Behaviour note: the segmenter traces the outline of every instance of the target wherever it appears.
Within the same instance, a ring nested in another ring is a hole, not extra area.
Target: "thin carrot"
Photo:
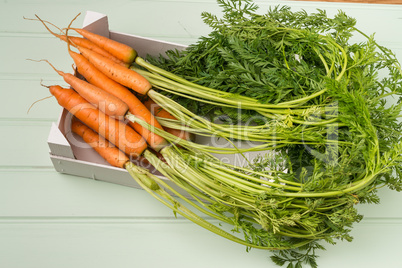
[[[120,66],[112,60],[95,51],[84,46],[76,46],[85,57],[100,70],[109,77],[141,94],[145,94],[151,87],[151,85],[144,77],[124,66]],[[70,29],[76,30],[81,34],[85,34],[86,39],[87,38],[98,46],[103,49],[110,52],[115,50],[121,52],[113,52],[116,54],[120,54],[124,51],[132,51],[125,54],[130,54],[134,61],[136,54],[135,50],[128,46],[105,37],[99,36],[83,29],[71,28],[70,26],[75,17],[66,29],[66,34],[62,37],[65,41],[74,40],[67,36],[67,31]],[[42,22],[42,23],[50,33],[60,38],[61,36],[51,31],[44,21],[36,15],[37,19]]]
[[[117,120],[105,114],[87,101],[72,89],[68,88],[63,88],[59,86],[50,86],[49,90],[52,95],[55,96],[59,104],[89,127],[98,133],[127,154],[132,157],[139,157],[147,147],[146,141],[133,129],[119,120]]]
[[[129,159],[125,153],[120,150],[115,146],[106,140],[97,133],[83,123],[74,116],[71,123],[71,130],[78,135],[98,153],[110,164],[116,167],[125,168],[126,163],[129,162]]]
[[[81,37],[75,36],[68,36],[69,41],[71,41],[71,44],[75,47],[80,46],[91,50],[102,55],[103,56],[110,59],[119,64],[125,67],[129,67],[131,65],[128,63],[126,63],[120,60],[105,50],[101,48],[89,40]],[[50,33],[63,41],[67,42],[67,38],[66,34],[58,34],[51,30],[46,24],[50,24],[51,25],[57,29],[62,33],[64,31],[52,23],[48,21],[42,20],[39,16],[35,14],[36,18],[40,21],[49,32]],[[37,20],[35,19],[30,19],[33,20]]]
[[[126,68],[90,50],[82,47],[78,47],[78,48],[82,55],[88,59],[93,65],[108,77],[125,86],[132,89],[140,94],[146,95],[152,86],[148,80],[141,75],[134,71],[128,68]]]
[[[144,101],[143,102],[146,108],[151,111],[151,112],[154,116],[159,117],[176,120],[178,119],[165,110],[151,99],[152,98],[148,98]],[[190,140],[194,139],[193,134],[192,136],[189,132],[178,129],[169,128],[167,127],[163,127],[165,131],[169,132],[171,134],[176,136],[181,139]]]
[[[68,38],[72,43],[74,47],[83,47],[91,50],[115,62],[124,67],[128,68],[131,65],[120,60],[103,49],[97,46],[92,42],[86,39],[80,37],[70,36]],[[67,37],[64,35],[60,35],[58,36],[62,41],[67,41]]]
[[[105,75],[81,55],[71,50],[69,45],[72,37],[68,35],[68,31],[72,22],[73,22],[75,18],[71,21],[70,25],[66,28],[66,32],[63,36],[55,33],[50,30],[46,23],[53,25],[61,31],[59,28],[51,23],[43,21],[42,19],[36,16],[39,21],[41,21],[48,31],[54,35],[66,41],[68,45],[70,55],[73,59],[76,65],[78,72],[85,77],[88,82],[112,94],[126,103],[129,107],[129,111],[137,117],[158,128],[163,129],[159,123],[135,95],[130,92],[127,88],[111,79]],[[140,135],[144,137],[149,144],[154,150],[158,151],[168,144],[166,140],[160,136],[153,133],[149,130],[139,124],[130,121],[129,123]],[[95,51],[91,49],[92,55],[97,55]],[[126,70],[131,73],[133,72],[127,68],[123,67]],[[86,47],[79,47],[85,51]],[[148,83],[145,78],[141,78],[147,83]],[[74,38],[73,40],[82,40]]]
[[[70,55],[74,61],[78,72],[90,83],[101,88],[125,102],[128,106],[130,113],[152,125],[157,128],[163,129],[162,127],[152,114],[136,96],[125,87],[111,79],[102,73],[83,56],[73,51],[69,50]],[[137,123],[129,122],[129,123],[139,134],[145,138],[148,143],[154,150],[158,151],[166,145],[167,141],[160,136],[151,132],[151,131]]]
[[[71,122],[71,130],[78,135],[97,152],[110,164],[116,167],[125,168],[125,166],[130,160],[127,155],[115,146],[83,123],[77,118],[73,115]],[[146,167],[152,167],[151,163],[143,156],[142,155],[132,161],[139,164],[138,165]],[[159,153],[153,152],[157,155]],[[151,153],[153,151],[150,149]]]
[[[91,32],[84,29],[76,28],[70,28],[89,40],[124,62],[131,64],[135,59],[137,57],[137,53],[134,49],[127,45],[108,38]]]
[[[64,81],[66,82],[85,99],[89,102],[94,105],[107,115],[115,117],[122,119],[127,113],[129,109],[128,105],[123,101],[117,97],[110,93],[75,76],[69,73],[65,73],[61,71],[56,69],[50,62],[46,60],[41,60],[48,63],[59,75],[63,77]]]

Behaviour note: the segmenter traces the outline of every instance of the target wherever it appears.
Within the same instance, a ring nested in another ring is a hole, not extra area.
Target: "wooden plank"
[[[72,18],[76,15],[81,12],[82,14],[73,25],[77,26],[81,26],[85,12],[89,10],[107,14],[109,18],[110,29],[130,33],[135,33],[140,35],[144,33],[151,35],[155,32],[163,33],[164,36],[181,36],[186,37],[191,36],[191,31],[203,29],[207,31],[207,27],[201,25],[200,13],[204,10],[211,11],[220,11],[215,1],[202,2],[174,1],[161,1],[157,2],[149,1],[137,1],[133,2],[121,1],[116,1],[116,6],[112,9],[107,2],[99,3],[95,6],[91,1],[80,3],[79,6],[67,3],[67,1],[57,4],[51,1],[42,3],[40,8],[33,8],[27,5],[16,3],[10,4],[0,3],[0,19],[8,24],[0,24],[0,32],[7,33],[13,32],[18,33],[38,33],[43,34],[47,32],[39,22],[24,20],[23,17],[33,18],[35,14],[39,15],[43,19],[48,20],[61,27],[66,27]],[[169,16],[166,16],[166,10],[169,10]],[[176,3],[179,8],[172,8]],[[62,9],[62,14],[58,11]],[[126,27],[121,28],[122,24]]]
[[[245,248],[231,243],[205,231],[200,231],[191,223],[173,223],[165,221],[155,221],[151,220],[134,223],[80,223],[76,224],[66,223],[54,224],[42,223],[22,223],[0,224],[0,263],[1,267],[28,268],[30,263],[37,267],[122,267],[162,267],[163,264],[174,267],[205,267],[212,264],[218,267],[224,267],[229,264],[236,265],[253,265],[253,267],[264,267],[268,262],[265,252],[257,251],[246,253]],[[205,258],[200,256],[210,256]]]
[[[151,219],[137,222],[61,222],[0,222],[0,267],[24,268],[45,267],[69,268],[74,267],[95,267],[100,268],[121,267],[191,267],[195,268],[212,267],[232,267],[236,268],[251,267],[276,267],[269,259],[270,253],[260,250],[252,250],[248,253],[243,246],[232,243],[213,234],[199,229],[194,224]],[[397,257],[400,251],[399,242],[402,237],[402,227],[400,223],[382,225],[370,223],[364,224],[356,228],[353,232],[355,239],[352,243],[342,242],[334,246],[325,245],[328,250],[316,252],[320,255],[318,261],[319,267],[334,268],[343,267],[347,268],[362,267],[383,267],[385,259],[388,267],[401,267],[402,263],[401,259]]]
[[[25,74],[22,79],[31,78],[38,78],[37,88],[41,88],[40,83],[40,79],[43,79],[46,85],[47,80],[52,80],[52,83],[57,77],[56,72],[45,62],[38,62],[32,61],[29,59],[36,60],[47,59],[57,68],[66,72],[71,72],[73,61],[68,57],[67,48],[64,43],[54,38],[47,37],[45,38],[35,38],[17,35],[16,36],[4,37],[5,36],[0,37],[0,41],[4,49],[0,50],[0,56],[2,60],[10,64],[0,66],[0,75],[6,78],[18,80],[17,74]],[[16,54],[10,52],[11,49],[20,53]],[[44,74],[48,74],[50,76],[45,76]],[[25,45],[29,42],[29,46]]]
[[[38,77],[26,80],[22,79],[21,80],[15,79],[0,79],[0,88],[5,89],[1,92],[3,100],[11,100],[9,101],[4,101],[0,107],[0,120],[15,120],[34,121],[34,120],[54,122],[58,120],[61,109],[54,97],[44,99],[51,96],[47,88],[40,86],[41,78],[39,75]],[[54,80],[48,79],[42,81],[46,85],[59,84],[60,82],[60,78],[56,76]],[[19,77],[25,77],[22,73]],[[50,75],[43,77],[52,77]]]
[[[0,123],[0,131],[2,134],[2,142],[0,142],[0,167],[10,167],[12,168],[42,166],[48,167],[52,166],[49,156],[49,151],[47,143],[47,138],[49,133],[51,122],[33,121],[18,121],[12,120],[6,121],[2,120]]]
[[[35,168],[19,168],[18,170],[0,169],[0,183],[2,190],[0,197],[0,221],[9,218],[23,218],[28,220],[37,218],[45,220],[55,218],[67,220],[71,217],[72,221],[99,218],[111,218],[118,222],[119,220],[154,217],[159,219],[164,218],[174,218],[173,212],[151,196],[146,192],[142,190],[94,180],[57,173],[50,166],[47,170]]]

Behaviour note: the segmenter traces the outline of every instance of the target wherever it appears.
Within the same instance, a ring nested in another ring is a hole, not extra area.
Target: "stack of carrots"
[[[126,169],[139,185],[145,190],[176,213],[181,215],[202,227],[221,236],[238,243],[251,247],[256,246],[248,241],[239,238],[212,224],[189,209],[176,200],[171,194],[172,193],[201,211],[208,213],[207,211],[190,200],[148,170],[135,164],[132,160],[140,158],[147,160],[153,164],[157,163],[164,175],[173,181],[174,173],[169,174],[166,161],[162,157],[169,157],[169,149],[165,154],[160,151],[171,148],[172,140],[181,141],[192,141],[191,133],[178,129],[164,128],[158,123],[156,116],[175,120],[177,119],[146,95],[153,87],[145,78],[129,68],[137,55],[134,49],[126,45],[82,29],[67,27],[65,34],[57,34],[51,31],[47,25],[52,23],[42,20],[36,16],[51,33],[68,44],[68,52],[75,64],[77,72],[85,79],[80,79],[75,75],[57,70],[51,63],[46,60],[57,73],[69,84],[71,88],[65,88],[58,85],[48,86],[50,93],[57,99],[58,103],[72,114],[71,130],[78,135],[113,166]],[[74,30],[83,37],[68,36],[68,30]],[[132,91],[145,97],[142,102]],[[70,46],[74,46],[80,53],[72,51]],[[135,123],[140,120],[143,124]],[[162,133],[163,137],[155,133]],[[167,141],[164,137],[171,137]]]
[[[137,123],[128,120],[127,115],[132,115],[146,122],[155,128],[163,129],[154,116],[170,118],[175,118],[150,99],[145,98],[143,103],[132,91],[136,92],[141,96],[145,96],[152,86],[145,78],[129,68],[138,54],[133,48],[105,37],[95,34],[83,29],[68,27],[64,34],[56,34],[49,29],[46,22],[36,16],[51,33],[62,40],[66,41],[68,45],[68,52],[75,64],[77,72],[85,79],[80,79],[75,75],[58,70],[46,60],[71,88],[63,88],[57,85],[49,86],[49,90],[61,106],[68,110],[75,118],[72,122],[72,130],[79,135],[93,147],[113,166],[124,168],[128,160],[139,158],[148,148],[157,153],[169,143],[163,138]],[[175,129],[165,129],[180,138],[189,138],[188,133]],[[68,35],[68,30],[73,30],[79,33],[82,37]],[[80,53],[74,52],[70,46],[77,48]],[[110,147],[115,147],[112,151]],[[155,114],[151,113],[151,109]]]
[[[176,213],[181,215],[202,227],[225,238],[250,248],[273,250],[295,248],[311,243],[311,238],[282,248],[265,243],[250,241],[247,235],[249,224],[256,224],[264,216],[259,211],[258,206],[253,204],[255,196],[267,187],[262,186],[268,184],[273,187],[285,187],[274,182],[270,182],[259,178],[262,174],[257,172],[255,178],[250,175],[254,171],[247,169],[240,170],[232,165],[215,162],[212,156],[207,153],[203,154],[206,165],[203,170],[197,167],[198,160],[197,148],[212,149],[205,147],[198,147],[192,142],[190,133],[178,128],[163,128],[156,118],[162,117],[171,120],[177,119],[159,105],[151,99],[155,94],[150,82],[129,66],[138,58],[135,50],[126,45],[82,29],[68,27],[59,34],[52,32],[47,25],[52,23],[44,21],[37,17],[52,34],[67,42],[68,52],[75,64],[77,72],[85,79],[80,79],[75,75],[58,70],[46,60],[56,72],[69,84],[71,88],[64,88],[58,85],[48,86],[49,90],[61,106],[68,110],[73,116],[70,128],[93,148],[107,161],[113,166],[126,169],[136,182],[145,190]],[[240,238],[201,217],[175,199],[171,192],[202,213],[238,228],[243,228],[246,237]],[[161,173],[192,196],[192,200],[187,198],[148,170],[135,164],[132,160],[141,158],[147,160]],[[68,35],[68,30],[74,30],[83,37],[72,37]],[[232,183],[242,187],[240,192],[233,190]],[[183,146],[183,150],[179,150],[179,146],[171,146],[175,143]],[[71,51],[71,46],[75,47],[79,52]],[[244,229],[240,224],[246,224]],[[250,183],[250,179],[257,183]],[[243,181],[248,185],[243,185]]]

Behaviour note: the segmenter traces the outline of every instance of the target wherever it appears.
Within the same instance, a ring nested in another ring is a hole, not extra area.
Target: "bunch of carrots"
[[[175,212],[214,233],[245,246],[270,250],[294,248],[310,243],[310,240],[299,242],[294,245],[280,248],[265,244],[256,244],[245,238],[240,238],[209,222],[180,203],[173,197],[172,193],[207,215],[217,218],[229,224],[233,224],[231,218],[220,213],[215,214],[206,207],[215,202],[201,190],[195,188],[182,180],[181,167],[173,164],[174,160],[183,160],[180,155],[186,150],[179,150],[176,144],[185,146],[189,144],[196,145],[192,140],[192,134],[179,128],[162,127],[158,122],[157,117],[177,121],[175,117],[160,106],[148,96],[153,92],[152,86],[147,79],[130,68],[137,55],[134,49],[126,45],[82,29],[70,27],[71,23],[65,30],[58,28],[62,34],[57,34],[49,29],[48,24],[54,25],[36,16],[53,35],[67,43],[68,52],[74,62],[77,71],[84,79],[79,78],[76,74],[66,73],[57,69],[48,60],[40,60],[46,62],[69,84],[70,88],[62,87],[58,85],[47,86],[51,94],[57,99],[58,103],[72,114],[71,130],[78,135],[106,160],[112,166],[126,169],[136,182],[152,195]],[[196,201],[189,199],[178,192],[148,170],[133,163],[133,159],[145,158],[167,177],[188,191]],[[68,36],[68,30],[74,30],[83,37]],[[75,47],[80,53],[72,51],[71,46]],[[213,149],[208,146],[200,146],[204,149]],[[141,101],[136,94],[144,97]]]
[[[325,92],[326,89],[307,97],[278,104],[261,103],[252,98],[223,92],[198,85],[150,64],[138,56],[134,48],[79,28],[70,27],[74,19],[67,28],[61,29],[37,16],[50,33],[67,43],[67,50],[75,65],[77,72],[83,77],[61,71],[48,62],[71,88],[64,88],[58,85],[48,86],[49,90],[59,103],[74,116],[70,128],[113,166],[126,169],[141,187],[172,210],[202,227],[223,237],[247,247],[269,250],[279,250],[298,260],[309,258],[319,246],[317,240],[350,239],[349,227],[360,218],[353,206],[359,202],[359,193],[370,188],[377,176],[397,164],[400,158],[390,161],[383,168],[376,159],[373,169],[357,177],[350,183],[332,188],[332,178],[328,186],[319,184],[321,173],[313,173],[312,182],[317,182],[317,188],[308,189],[303,181],[295,179],[283,169],[268,166],[263,170],[236,166],[220,161],[210,153],[239,153],[280,148],[288,144],[327,146],[339,142],[327,138],[325,126],[341,125],[336,117],[310,123],[305,118],[310,109],[301,105]],[[266,118],[273,118],[285,122],[291,117],[294,124],[299,125],[292,129],[285,128],[280,132],[270,125],[249,126],[216,124],[199,116],[162,94],[158,90],[221,106],[254,110]],[[222,137],[231,143],[231,139],[253,141],[262,143],[252,148],[222,148],[194,143],[191,134]],[[162,174],[192,197],[187,198],[146,169],[135,164],[132,160],[140,158],[147,160]],[[173,197],[177,196],[204,215],[230,225],[234,231],[243,232],[243,237],[236,236],[195,213]],[[371,152],[379,152],[378,142],[374,142]],[[56,27],[61,33],[52,32],[48,25]],[[80,36],[70,36],[68,31],[75,31]],[[345,72],[348,66],[345,60],[341,73]],[[402,149],[399,144],[394,151],[398,154]],[[351,217],[342,217],[345,213]]]
[[[56,69],[51,63],[44,59],[72,88],[63,88],[59,86],[50,86],[49,90],[56,98],[60,105],[66,109],[83,123],[114,144],[130,157],[134,158],[138,157],[149,147],[157,152],[169,144],[165,139],[136,123],[129,121],[128,125],[123,122],[129,115],[133,115],[159,129],[163,129],[155,118],[154,114],[160,117],[175,119],[172,115],[165,111],[149,98],[140,100],[130,89],[143,96],[153,87],[145,78],[129,68],[137,54],[135,50],[128,46],[105,37],[97,35],[83,29],[73,28],[66,28],[74,30],[84,37],[69,36],[65,34],[57,34],[51,31],[43,20],[37,17],[51,33],[62,40],[66,41],[68,45],[68,52],[75,64],[77,72],[85,79],[78,78],[75,74],[67,73]],[[189,139],[189,134],[183,131],[166,128],[166,130],[179,138]],[[109,163],[115,166],[124,167],[121,161]],[[76,47],[80,53],[72,51],[70,45]]]

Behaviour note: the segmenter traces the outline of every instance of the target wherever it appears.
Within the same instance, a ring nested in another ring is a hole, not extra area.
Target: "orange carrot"
[[[131,65],[128,63],[126,63],[120,60],[105,50],[101,48],[89,40],[81,37],[72,36],[68,36],[68,38],[71,43],[74,47],[80,46],[91,50],[102,55],[103,56],[110,59],[119,64],[125,67],[129,67]],[[51,25],[58,29],[60,32],[64,32],[61,29],[52,23],[48,21],[43,20],[38,16],[35,14],[36,18],[40,21],[49,32],[56,37],[66,42],[67,42],[67,38],[66,34],[58,34],[52,31],[46,24],[46,23]]]
[[[74,30],[80,34],[100,47],[124,62],[131,64],[135,59],[137,57],[137,53],[134,49],[129,46],[103,36],[95,34],[91,32],[84,29],[76,28],[69,28]]]
[[[138,93],[145,95],[150,90],[152,86],[148,80],[136,72],[128,68],[126,68],[90,50],[82,47],[77,47],[83,56],[89,60],[94,66],[108,77],[125,86],[132,89]]]
[[[124,67],[128,68],[131,65],[120,60],[103,49],[99,47],[92,42],[86,39],[79,37],[69,36],[68,39],[70,40],[74,47],[83,47],[91,50],[111,60]],[[67,37],[64,35],[58,35],[59,38],[64,41],[67,41]]]
[[[58,35],[50,30],[46,23],[48,23],[59,29],[58,27],[49,22],[44,21],[37,16],[38,21],[39,19],[49,32],[67,42],[69,48],[69,52],[75,63],[78,71],[88,82],[108,92],[125,102],[128,106],[131,113],[137,117],[158,128],[163,129],[158,122],[150,112],[135,95],[130,92],[127,88],[113,80],[101,72],[92,64],[81,55],[71,50],[69,44],[74,45],[74,41],[75,41],[83,46],[75,46],[84,50],[89,48],[93,55],[101,55],[87,45],[84,44],[92,41],[81,38],[68,36],[67,33],[70,28],[71,23],[66,29],[66,35]],[[166,140],[158,135],[155,134],[138,124],[130,121],[129,124],[142,136],[143,136],[152,148],[157,151],[164,147],[168,144]],[[146,79],[141,76],[142,80],[150,87],[150,85]],[[127,68],[123,67],[131,73],[134,72]],[[82,39],[89,42],[81,43]],[[71,39],[73,42],[70,43]]]
[[[106,91],[79,78],[69,73],[65,73],[56,69],[51,63],[45,60],[60,76],[62,76],[65,82],[66,82],[85,99],[89,102],[97,107],[103,112],[108,115],[122,119],[127,113],[129,109],[127,104],[123,101],[115,96]]]
[[[107,161],[110,165],[117,167],[124,168],[128,161],[130,161],[126,154],[119,149],[90,128],[84,124],[77,118],[74,115],[71,122],[71,130],[78,135]],[[143,156],[140,156],[132,161],[139,164],[142,166],[150,167],[151,163]],[[157,155],[159,153],[153,152]]]
[[[59,104],[79,119],[85,124],[105,138],[110,142],[115,145],[129,156],[136,157],[140,156],[147,147],[146,141],[133,129],[121,121],[115,119],[105,114],[88,102],[86,100],[73,90],[68,88],[63,88],[59,86],[50,86],[49,90],[52,95],[55,96]]]
[[[148,110],[149,109],[154,116],[164,118],[177,120],[176,117],[175,117],[165,110],[151,99],[152,98],[149,98],[143,102],[145,106]],[[175,129],[166,127],[163,129],[173,135],[177,136],[179,138],[187,140],[192,140],[193,138],[191,134],[191,133],[179,129]]]
[[[77,71],[90,83],[112,94],[123,101],[128,105],[130,113],[143,120],[155,127],[163,129],[159,123],[151,113],[137,97],[125,87],[111,79],[102,73],[83,56],[73,51],[69,50],[70,55],[73,59],[77,68]],[[153,149],[158,151],[166,145],[167,141],[163,138],[153,133],[139,124],[130,121],[129,123],[139,134],[145,138],[148,143]]]
[[[124,153],[112,144],[106,140],[97,133],[77,119],[75,116],[72,120],[71,127],[72,131],[78,135],[97,152],[110,164],[116,167],[125,168],[126,163],[130,160]]]

